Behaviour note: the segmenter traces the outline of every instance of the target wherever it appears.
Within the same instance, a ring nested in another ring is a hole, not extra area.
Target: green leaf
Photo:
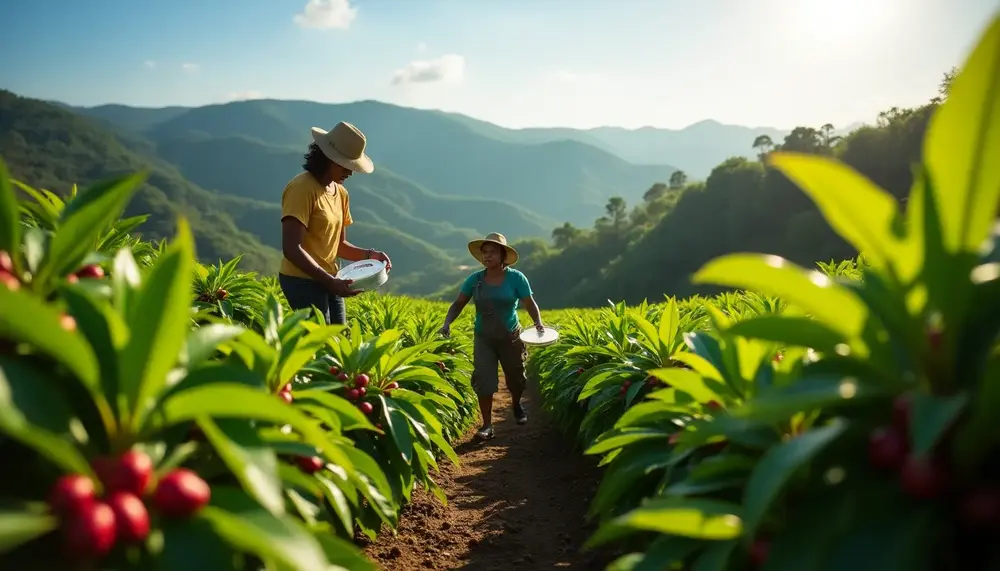
[[[727,334],[775,342],[783,345],[805,347],[824,352],[832,352],[837,345],[847,343],[847,338],[840,333],[819,322],[809,318],[774,315],[764,315],[737,322],[726,330]]]
[[[632,571],[662,571],[669,568],[673,565],[681,562],[692,554],[703,544],[699,541],[684,537],[670,536],[660,536],[652,542],[640,561],[633,567]]]
[[[15,268],[23,268],[20,262],[21,238],[20,212],[17,197],[10,183],[8,170],[5,163],[0,158],[0,251],[5,251],[14,259]]]
[[[708,283],[745,289],[778,297],[801,308],[815,318],[846,337],[853,338],[861,334],[868,317],[867,309],[861,300],[851,291],[818,271],[808,271],[777,256],[738,253],[718,257],[704,265],[692,278],[692,282],[698,284]]]
[[[312,401],[317,403],[335,413],[342,423],[342,431],[359,429],[374,430],[374,426],[358,408],[344,398],[318,390],[296,390],[293,394],[296,403]]]
[[[653,428],[625,428],[609,431],[601,435],[583,454],[590,455],[604,454],[618,448],[624,447],[636,442],[644,440],[657,439],[661,440],[665,443],[669,439],[671,432]]]
[[[216,571],[233,569],[235,553],[213,529],[209,521],[205,519],[190,519],[174,520],[165,518],[159,522],[163,533],[163,550],[159,555],[157,571]]]
[[[0,287],[0,338],[12,339],[29,344],[67,368],[94,394],[99,393],[99,366],[94,352],[79,333],[67,331],[60,324],[60,313],[37,297],[23,291],[12,291]]]
[[[192,331],[188,336],[185,350],[180,360],[181,364],[189,368],[197,367],[216,353],[220,345],[229,341],[243,334],[247,330],[241,326],[228,324],[206,324]]]
[[[319,542],[303,527],[289,518],[279,518],[264,510],[240,490],[222,486],[214,486],[209,504],[195,518],[208,522],[216,532],[230,544],[240,550],[255,554],[265,560],[271,560],[284,566],[290,571],[314,571],[329,568],[329,563]]]
[[[185,219],[179,218],[177,236],[169,251],[159,258],[137,298],[133,310],[128,313],[128,322],[131,335],[125,350],[121,353],[120,370],[121,390],[127,395],[133,411],[132,427],[137,428],[142,422],[144,413],[167,382],[167,374],[176,365],[189,333],[190,283],[194,262],[193,239]]]
[[[913,454],[920,455],[928,453],[955,422],[960,414],[964,411],[968,403],[968,394],[962,393],[948,397],[938,397],[922,393],[918,393],[913,396],[910,436]]]
[[[995,16],[952,84],[947,101],[940,107],[930,121],[924,143],[924,160],[933,180],[933,199],[938,205],[945,249],[953,253],[976,251],[988,235],[996,217],[996,206],[1000,201],[1000,145],[1000,17]]]
[[[710,545],[699,557],[692,566],[690,571],[726,571],[729,567],[729,560],[732,553],[737,545],[737,541],[733,540],[731,541],[721,542]]]
[[[384,426],[387,431],[392,437],[403,459],[407,462],[411,462],[413,451],[413,439],[410,429],[409,422],[403,413],[389,406],[387,400],[381,395],[378,396],[381,407]]]
[[[221,419],[215,422],[206,417],[198,421],[199,426],[222,460],[240,483],[244,490],[256,499],[263,507],[276,516],[283,516],[285,511],[283,492],[277,469],[277,459],[272,449],[263,442],[254,428],[246,420]]]
[[[143,431],[150,431],[203,417],[224,418],[236,418],[290,425],[307,439],[309,443],[322,451],[334,462],[347,469],[351,469],[352,464],[339,448],[331,441],[329,434],[322,430],[316,422],[275,396],[245,386],[226,383],[219,383],[212,385],[203,385],[173,394],[161,403],[147,418],[147,424],[143,426]]]
[[[746,484],[743,506],[745,538],[752,538],[758,526],[792,475],[825,447],[838,438],[848,428],[845,422],[834,422],[823,427],[814,429],[770,449],[761,459],[751,474]]]
[[[329,562],[345,570],[354,571],[378,571],[376,565],[365,557],[359,549],[353,544],[333,535],[331,531],[319,529],[314,532],[314,536],[318,540],[326,555]]]
[[[894,258],[903,241],[894,229],[901,219],[897,200],[866,177],[848,166],[830,158],[814,155],[784,152],[769,153],[768,162],[802,189],[816,203],[827,222],[843,238],[866,256],[873,267],[877,269],[892,267]]]
[[[739,537],[742,531],[742,523],[738,513],[738,506],[725,502],[703,499],[681,498],[656,498],[602,525],[598,530],[586,543],[586,547],[593,547],[620,536],[621,531],[648,531],[697,539],[716,540],[732,539]]]
[[[18,512],[0,512],[0,553],[6,552],[56,529],[59,524],[57,517],[47,514],[37,514]]]
[[[830,374],[817,374],[800,378],[790,385],[771,389],[760,394],[740,407],[729,411],[732,416],[767,422],[778,422],[787,420],[798,413],[821,409],[827,409],[882,398],[893,392],[893,387],[883,386],[854,377]]]
[[[648,371],[648,374],[665,382],[675,389],[688,394],[699,403],[705,403],[714,400],[722,403],[725,399],[709,387],[702,376],[689,370],[678,368],[665,368]]]
[[[52,238],[46,255],[35,279],[44,284],[54,277],[66,275],[79,267],[87,254],[95,248],[99,237],[122,213],[141,183],[145,180],[145,174],[139,173],[117,178],[91,186],[83,193],[71,201],[63,211],[58,229]]]
[[[92,469],[84,456],[69,440],[31,423],[14,405],[17,391],[12,387],[17,383],[12,383],[8,375],[8,370],[4,367],[0,372],[0,432],[30,448],[59,467],[63,472],[93,475]]]

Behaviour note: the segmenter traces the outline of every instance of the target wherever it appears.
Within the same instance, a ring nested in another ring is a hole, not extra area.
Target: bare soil
[[[473,440],[476,426],[454,446],[462,464],[459,468],[442,458],[442,471],[436,478],[450,501],[445,507],[437,498],[421,489],[414,492],[414,500],[403,512],[397,536],[385,532],[375,543],[362,544],[367,556],[387,571],[452,570],[496,571],[566,569],[593,571],[603,570],[612,557],[607,553],[582,552],[580,548],[594,528],[586,523],[585,514],[599,480],[595,459],[582,456],[545,416],[540,406],[540,398],[530,390],[524,399],[529,417],[528,424],[518,426],[513,418],[509,393],[502,391],[496,395],[493,414],[495,438],[484,443]]]

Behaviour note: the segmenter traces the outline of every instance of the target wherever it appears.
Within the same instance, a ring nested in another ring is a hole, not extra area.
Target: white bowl
[[[388,278],[388,273],[384,262],[377,260],[361,260],[350,264],[340,269],[335,276],[337,279],[352,280],[351,289],[358,291],[369,291],[377,289],[387,282]]]

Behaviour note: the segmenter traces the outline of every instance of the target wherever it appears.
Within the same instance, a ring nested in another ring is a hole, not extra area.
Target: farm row
[[[924,158],[903,213],[893,198],[846,166],[824,158],[774,152],[768,163],[793,181],[817,203],[831,227],[865,255],[859,267],[847,263],[812,272],[773,256],[732,253],[709,262],[692,277],[695,282],[744,289],[744,294],[631,308],[616,304],[599,315],[572,316],[558,344],[541,349],[531,362],[547,407],[587,454],[599,457],[605,473],[589,511],[601,523],[587,547],[613,543],[629,552],[613,564],[614,570],[906,570],[985,569],[1000,566],[1000,418],[1000,235],[995,228],[1000,197],[1000,154],[1000,23],[997,19],[956,78],[948,99],[935,113],[924,142]]]
[[[435,336],[444,308],[393,298],[368,297],[352,308],[352,327],[327,326],[317,314],[289,311],[273,281],[236,271],[237,260],[209,268],[196,263],[192,237],[183,220],[172,244],[150,244],[128,236],[142,218],[119,220],[139,178],[129,177],[92,188],[65,201],[48,192],[17,184],[27,197],[19,201],[5,175],[0,178],[0,448],[5,459],[2,478],[6,501],[0,512],[0,568],[61,570],[82,565],[98,569],[374,569],[353,542],[358,532],[372,537],[396,526],[401,509],[418,485],[442,495],[433,478],[440,461],[458,462],[449,442],[464,432],[478,413],[469,382],[468,331],[442,341]]]

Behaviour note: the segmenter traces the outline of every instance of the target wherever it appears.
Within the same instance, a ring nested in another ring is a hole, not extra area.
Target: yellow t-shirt
[[[349,194],[344,186],[334,183],[329,188],[322,186],[309,172],[302,172],[289,181],[283,192],[281,218],[292,217],[300,221],[307,229],[302,243],[304,250],[315,260],[318,265],[331,274],[335,274],[338,269],[336,261],[343,230],[353,223],[349,206]],[[281,274],[306,278],[310,277],[284,257],[279,270]]]

